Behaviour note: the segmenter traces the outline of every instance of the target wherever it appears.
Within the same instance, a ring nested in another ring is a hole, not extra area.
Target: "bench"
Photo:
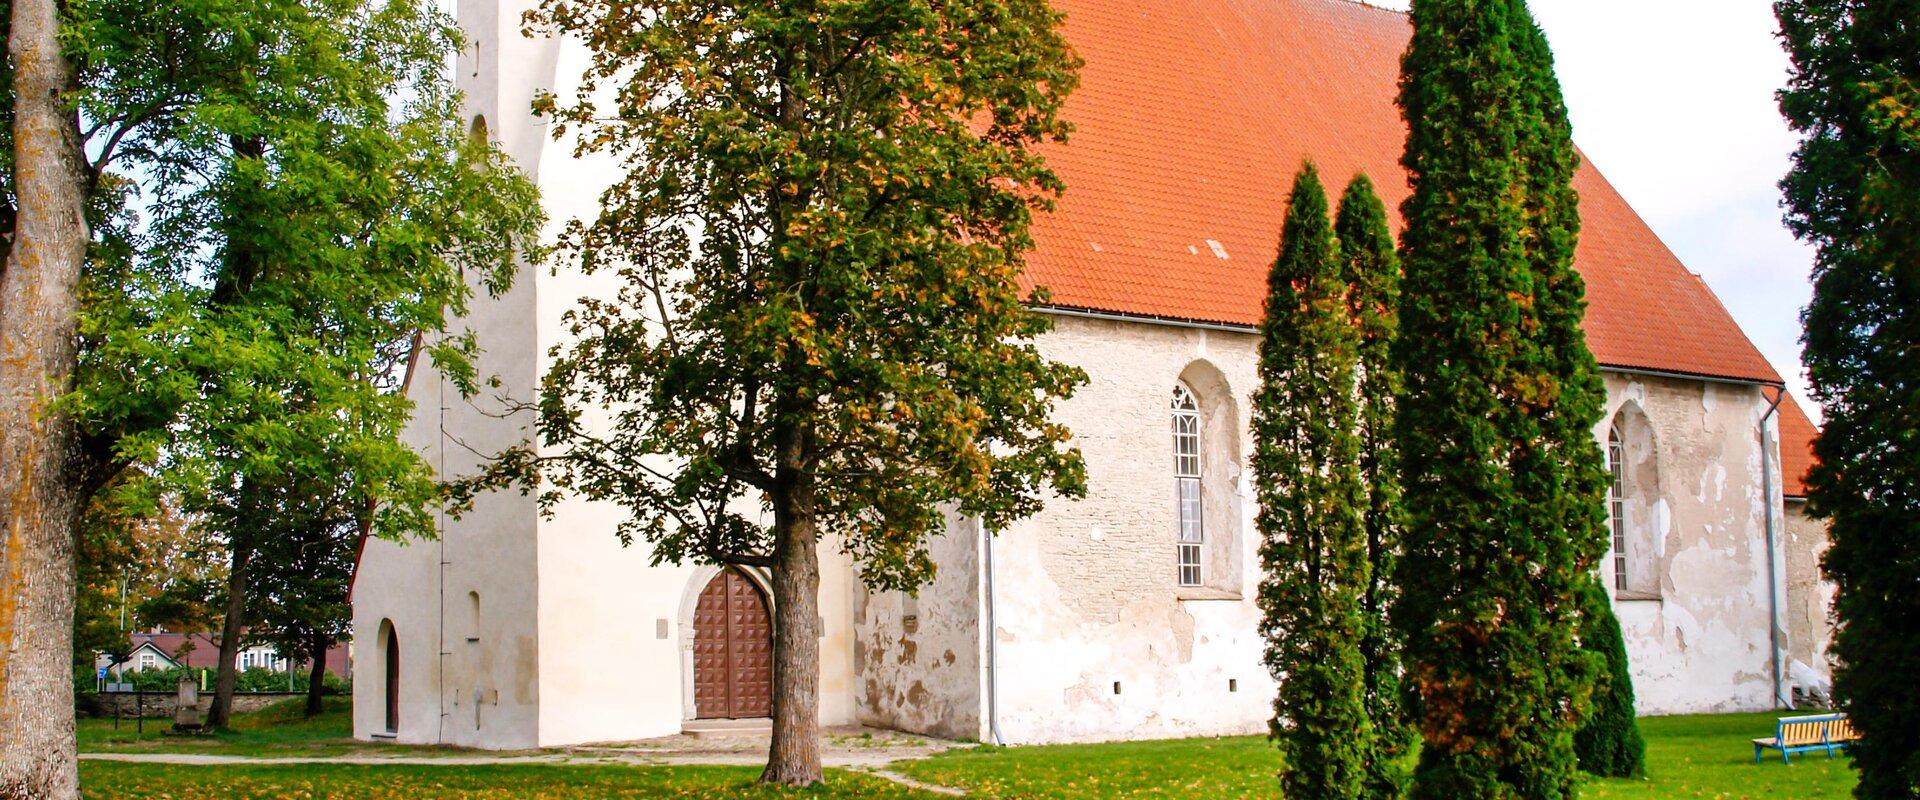
[[[1845,714],[1826,714],[1782,718],[1778,720],[1775,737],[1753,739],[1755,763],[1759,763],[1765,750],[1776,749],[1782,752],[1783,763],[1791,763],[1791,754],[1824,750],[1830,759],[1836,750],[1845,748],[1859,737]]]

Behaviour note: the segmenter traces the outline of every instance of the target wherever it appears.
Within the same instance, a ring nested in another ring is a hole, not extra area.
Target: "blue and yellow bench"
[[[1846,714],[1825,714],[1782,718],[1778,720],[1775,737],[1753,739],[1755,763],[1759,763],[1765,750],[1776,749],[1781,751],[1784,763],[1791,763],[1791,754],[1808,752],[1825,751],[1830,759],[1836,750],[1844,749],[1859,738]]]

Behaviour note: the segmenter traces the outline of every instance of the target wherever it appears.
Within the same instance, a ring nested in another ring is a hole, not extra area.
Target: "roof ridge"
[[[1387,7],[1375,4],[1366,0],[1330,0],[1333,2],[1351,5],[1358,5],[1372,10],[1379,11],[1400,16],[1410,16],[1410,11]]]

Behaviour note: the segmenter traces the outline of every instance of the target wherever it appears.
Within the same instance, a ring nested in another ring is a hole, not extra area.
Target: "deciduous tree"
[[[1522,0],[1415,0],[1412,6],[1413,40],[1404,58],[1400,105],[1410,130],[1404,159],[1414,190],[1403,206],[1405,279],[1395,360],[1405,384],[1396,426],[1407,519],[1396,581],[1403,593],[1392,616],[1406,642],[1408,707],[1424,738],[1412,792],[1418,798],[1562,798],[1576,793],[1573,739],[1600,665],[1578,642],[1586,591],[1605,545],[1605,466],[1592,430],[1603,410],[1604,390],[1581,328],[1584,284],[1572,266],[1579,221],[1572,181],[1577,161],[1548,46]]]
[[[169,140],[154,158],[177,179],[154,187],[161,206],[192,218],[161,216],[139,232],[137,257],[206,278],[164,331],[155,331],[163,369],[195,377],[182,399],[172,440],[157,451],[198,517],[225,539],[229,563],[220,663],[208,725],[227,723],[240,651],[256,605],[256,575],[287,567],[261,561],[286,555],[282,535],[339,550],[320,564],[350,557],[353,541],[332,534],[336,520],[365,513],[368,532],[393,538],[432,535],[440,495],[436,476],[424,457],[398,438],[413,409],[400,390],[406,372],[423,354],[464,393],[476,391],[473,336],[449,329],[476,288],[504,289],[543,220],[534,190],[489,142],[472,138],[442,65],[460,40],[452,20],[422,0],[276,0],[244,20],[216,19],[252,43],[262,77],[199,103],[200,139]],[[336,620],[314,619],[305,627],[331,630]],[[331,601],[295,607],[329,609]]]
[[[70,390],[75,363],[79,302],[78,283],[88,247],[86,160],[71,109],[77,87],[76,69],[62,45],[61,3],[56,0],[12,0],[9,5],[6,87],[8,91],[5,261],[0,263],[0,627],[0,798],[67,798],[77,796],[70,654],[74,600],[74,529],[88,503],[73,487],[76,477],[94,479],[78,456],[83,446],[81,430],[59,400]]]
[[[1814,396],[1824,408],[1825,423],[1814,447],[1819,463],[1809,478],[1809,510],[1829,522],[1832,545],[1823,560],[1826,575],[1838,586],[1835,693],[1863,735],[1852,761],[1862,776],[1855,796],[1880,800],[1920,798],[1920,700],[1909,677],[1920,670],[1920,467],[1920,61],[1920,6],[1909,0],[1788,0],[1775,4],[1794,71],[1780,102],[1788,121],[1804,136],[1784,185],[1790,228],[1816,248],[1813,301],[1805,313],[1805,358]]]
[[[537,201],[494,151],[468,144],[441,71],[456,38],[447,19],[412,0],[276,0],[159,4],[134,0],[11,3],[7,80],[9,160],[3,173],[8,260],[0,268],[0,336],[7,352],[32,354],[0,363],[0,516],[9,546],[0,553],[0,704],[0,797],[63,798],[73,793],[69,650],[75,520],[101,486],[134,463],[174,470],[196,461],[193,448],[223,443],[255,464],[271,464],[302,432],[262,401],[291,386],[358,383],[363,399],[381,379],[369,364],[392,363],[393,348],[447,328],[475,284],[496,289],[511,271],[511,255],[537,229]],[[428,356],[471,383],[471,338],[432,336]],[[366,456],[368,475],[430,475],[384,449]],[[358,485],[369,493],[434,496],[368,481]],[[403,509],[382,532],[420,529]],[[52,691],[42,659],[58,659],[61,688]],[[381,415],[400,413],[405,401],[381,400]],[[199,425],[184,441],[181,420]],[[250,409],[258,426],[237,422]]]
[[[586,300],[568,316],[574,341],[557,348],[543,395],[541,425],[554,490],[625,505],[619,536],[648,542],[655,562],[705,561],[767,568],[774,588],[774,730],[764,782],[805,785],[821,779],[818,720],[818,546],[826,538],[849,552],[870,586],[906,590],[932,577],[927,543],[953,509],[996,529],[1039,509],[1046,488],[1080,493],[1084,468],[1048,412],[1084,375],[1040,356],[1031,341],[1049,325],[1024,305],[1019,285],[1031,214],[1063,188],[1031,146],[1068,132],[1058,113],[1077,66],[1058,30],[1060,15],[1044,0],[931,3],[920,0],[717,4],[669,0],[606,4],[552,1],[530,16],[534,26],[584,40],[590,56],[579,95],[543,101],[558,134],[577,133],[582,150],[616,157],[626,171],[601,198],[601,213],[571,226],[562,245],[587,270],[618,275],[618,297]]]

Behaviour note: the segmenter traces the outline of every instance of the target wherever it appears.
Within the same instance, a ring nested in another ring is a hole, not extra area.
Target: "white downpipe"
[[[998,715],[999,675],[997,667],[997,640],[995,570],[993,555],[993,541],[996,533],[980,522],[980,528],[984,541],[984,561],[986,624],[984,630],[986,641],[987,679],[987,705],[990,739],[993,744],[1004,746],[1005,740],[1000,729]]]
[[[1773,695],[1776,708],[1793,709],[1792,701],[1785,691],[1782,664],[1782,625],[1780,596],[1781,592],[1777,551],[1779,539],[1777,528],[1778,522],[1775,507],[1776,494],[1773,468],[1774,440],[1768,427],[1786,396],[1784,388],[1779,388],[1759,424],[1759,437],[1761,449],[1768,585],[1770,663]]]

